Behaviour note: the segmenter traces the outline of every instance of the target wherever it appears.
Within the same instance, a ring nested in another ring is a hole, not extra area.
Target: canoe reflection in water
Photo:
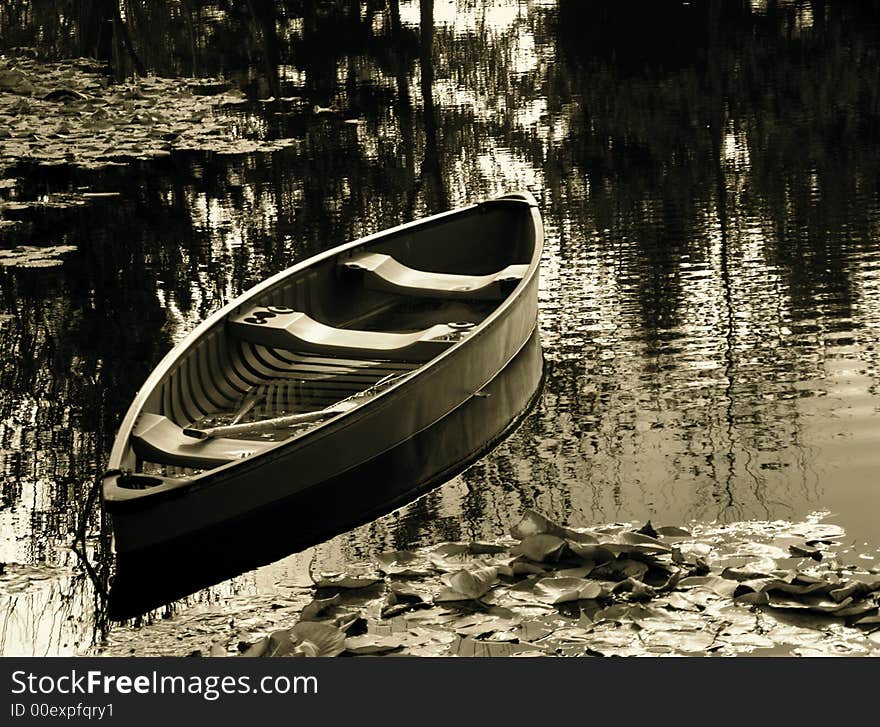
[[[544,238],[539,213],[530,193],[517,193],[415,222],[335,248],[275,276],[215,313],[165,357],[136,397],[118,433],[103,486],[104,505],[112,524],[117,565],[108,603],[113,620],[129,617],[317,543],[384,514],[455,475],[515,428],[540,393],[543,368],[537,321],[538,266]]]

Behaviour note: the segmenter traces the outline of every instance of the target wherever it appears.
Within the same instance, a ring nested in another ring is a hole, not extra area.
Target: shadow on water
[[[101,48],[70,0],[0,4],[0,45],[37,47],[47,57],[93,52],[110,59],[120,76],[132,70],[134,55],[149,69],[166,74],[223,75],[243,88],[251,101],[235,113],[243,136],[297,139],[297,145],[272,154],[177,153],[163,160],[94,172],[16,164],[0,173],[1,249],[23,245],[72,247],[55,268],[0,267],[0,544],[5,562],[76,569],[67,546],[85,518],[91,557],[109,559],[95,513],[82,513],[86,492],[102,470],[118,421],[146,375],[167,349],[213,310],[268,274],[349,239],[508,189],[528,187],[539,199],[548,237],[542,273],[540,333],[547,364],[544,395],[518,430],[465,472],[402,511],[336,538],[322,551],[330,568],[386,548],[405,548],[439,539],[497,537],[530,505],[575,525],[638,518],[669,524],[695,519],[795,518],[814,509],[832,509],[853,538],[876,539],[877,410],[880,396],[876,331],[880,325],[880,148],[878,3],[840,0],[709,0],[700,3],[489,0],[443,4],[423,0],[375,2],[124,3],[131,53],[117,24]],[[87,597],[52,601],[1,589],[7,621],[3,651],[63,651],[58,638],[37,635],[32,612],[85,614]],[[61,208],[53,200],[85,190],[119,192],[119,196]]]

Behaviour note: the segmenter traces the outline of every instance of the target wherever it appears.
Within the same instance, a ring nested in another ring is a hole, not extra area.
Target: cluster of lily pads
[[[10,249],[0,249],[0,267],[12,267],[43,268],[60,266],[63,262],[63,256],[76,250],[75,246],[66,245],[42,246],[21,245]],[[0,227],[4,221],[0,219]]]
[[[534,511],[528,511],[512,532],[513,539],[496,542],[447,543],[417,550],[385,553],[347,573],[324,574],[315,581],[312,599],[288,627],[276,629],[253,642],[215,641],[208,650],[212,656],[240,653],[245,656],[430,655],[489,656],[733,655],[742,653],[813,655],[875,655],[880,653],[880,576],[867,559],[850,553],[842,542],[843,530],[814,517],[804,523],[756,522],[683,528],[615,525],[586,529],[563,527]]]
[[[245,96],[217,79],[185,79],[150,76],[126,83],[110,83],[104,68],[91,59],[77,59],[51,63],[23,56],[0,59],[0,170],[23,160],[49,165],[68,164],[83,168],[101,168],[135,159],[143,160],[166,156],[176,149],[207,150],[222,154],[277,150],[294,143],[293,139],[264,140],[244,138],[239,117],[221,112],[222,107],[245,103]]]

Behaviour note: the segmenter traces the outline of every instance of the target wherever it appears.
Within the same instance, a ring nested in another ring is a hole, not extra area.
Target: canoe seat
[[[449,299],[492,300],[503,300],[524,276],[528,268],[527,264],[514,264],[494,273],[483,275],[464,275],[429,272],[413,269],[402,264],[389,255],[364,252],[342,262],[346,269],[363,271],[363,285],[368,288],[410,296]]]
[[[203,440],[185,436],[182,428],[163,415],[141,412],[132,431],[131,440],[135,454],[140,458],[154,463],[184,467],[201,468],[210,468],[247,457],[273,444],[273,442],[225,438],[214,438]]]
[[[368,357],[388,360],[411,361],[426,361],[435,356],[465,335],[474,323],[437,324],[423,330],[408,332],[383,332],[336,328],[319,322],[304,313],[283,307],[257,305],[229,317],[227,323],[230,333],[243,340],[268,347],[303,352],[316,352],[333,356]]]

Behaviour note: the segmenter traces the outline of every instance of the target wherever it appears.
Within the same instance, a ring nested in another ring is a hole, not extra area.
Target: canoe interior
[[[371,396],[412,373],[474,330],[511,295],[535,255],[536,235],[528,204],[490,204],[429,220],[379,236],[276,279],[275,283],[242,297],[222,319],[196,337],[169,364],[144,398],[119,465],[130,472],[171,478],[191,476],[314,429],[321,421],[289,423],[290,417],[368,401]],[[180,432],[261,422],[282,417],[285,423],[254,431],[230,431],[197,446]],[[280,311],[276,320],[305,313],[305,333],[286,338],[275,320],[264,321],[255,311]],[[363,259],[370,266],[387,259],[374,273],[351,262]]]

